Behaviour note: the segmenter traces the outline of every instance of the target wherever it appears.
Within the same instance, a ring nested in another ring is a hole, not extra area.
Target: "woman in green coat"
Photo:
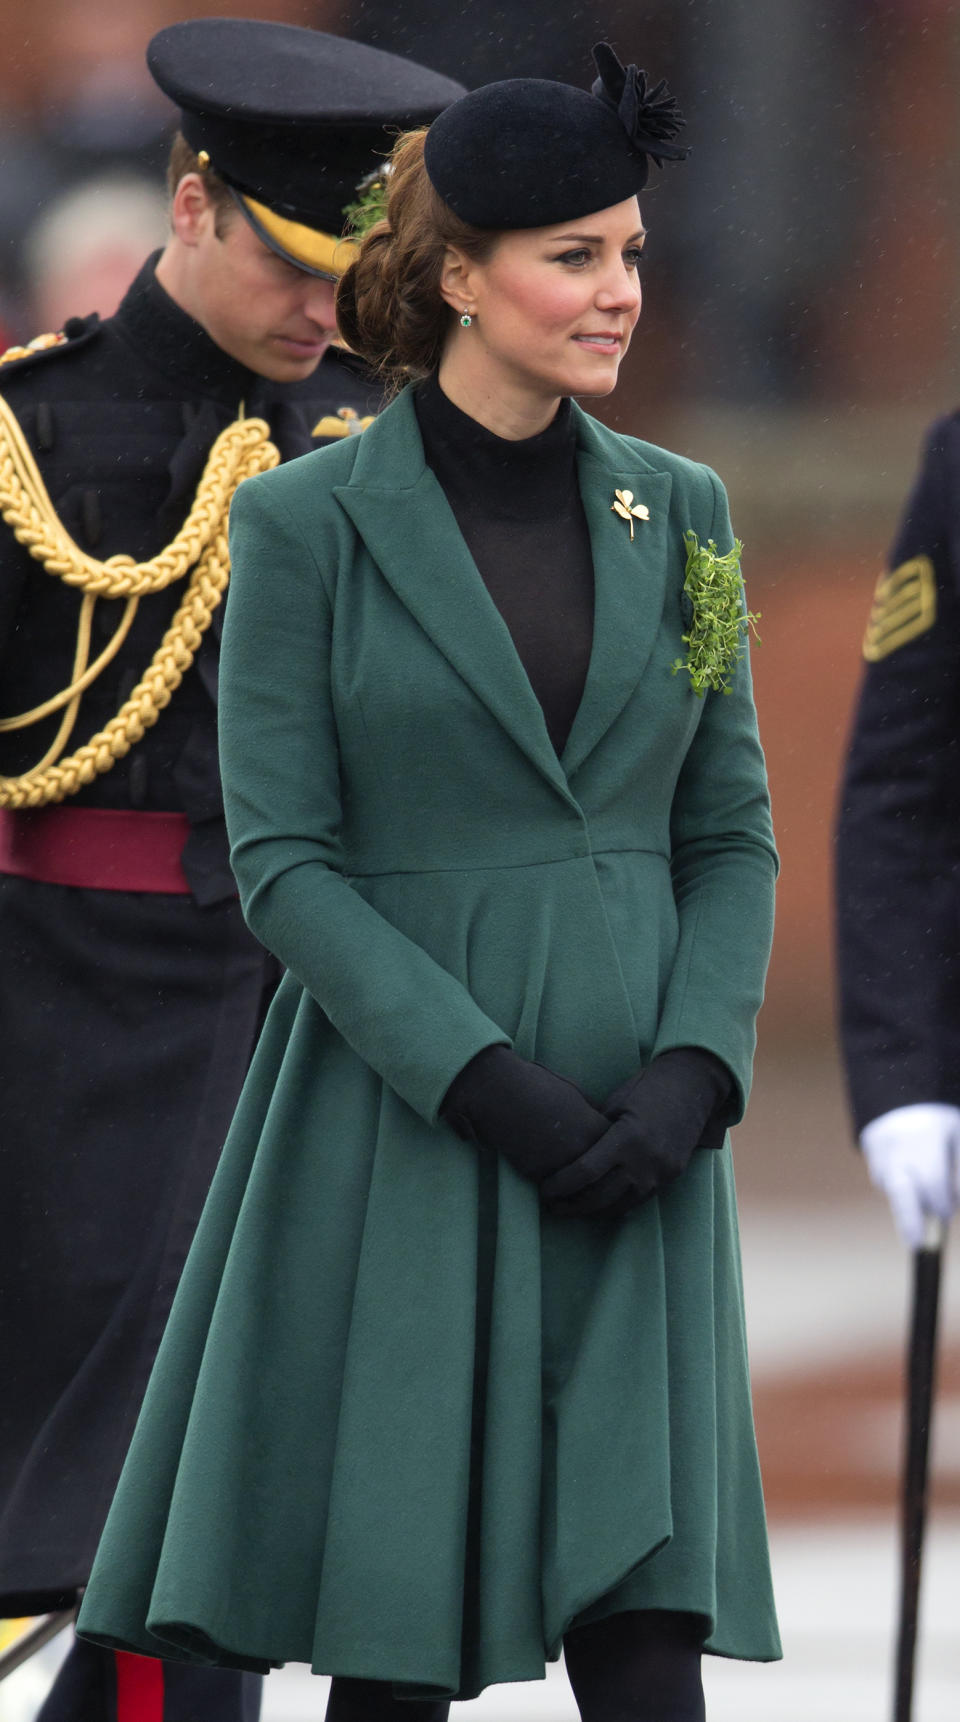
[[[779,1655],[752,1422],[728,1127],[743,1113],[771,931],[775,854],[751,693],[742,589],[722,485],[708,469],[602,427],[569,399],[611,391],[639,311],[640,191],[649,161],[680,157],[676,104],[602,47],[593,92],[530,79],[485,86],[397,145],[386,216],[370,229],[340,291],[341,322],[350,344],[391,375],[415,379],[367,431],[243,485],[232,514],[233,581],[221,652],[222,764],[234,865],[249,925],[286,965],[186,1269],[79,1622],[88,1637],[126,1649],[258,1669],[297,1659],[333,1676],[330,1722],[433,1721],[492,1682],[538,1679],[562,1648],[585,1722],[701,1719],[700,1651],[765,1660]]]

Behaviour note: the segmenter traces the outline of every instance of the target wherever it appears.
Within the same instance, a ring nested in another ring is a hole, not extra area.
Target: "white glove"
[[[872,1182],[886,1193],[899,1234],[912,1250],[923,1246],[926,1217],[932,1215],[947,1223],[960,1200],[960,1107],[938,1103],[922,1103],[896,1108],[871,1121],[861,1132],[860,1141]]]

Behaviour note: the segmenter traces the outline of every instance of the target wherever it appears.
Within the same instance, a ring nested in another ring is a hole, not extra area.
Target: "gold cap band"
[[[314,274],[338,281],[357,256],[357,246],[353,241],[337,237],[304,224],[285,218],[247,194],[238,194],[236,198],[254,229],[269,247],[296,266]]]

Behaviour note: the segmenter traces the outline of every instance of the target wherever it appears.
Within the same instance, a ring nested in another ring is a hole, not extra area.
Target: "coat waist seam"
[[[366,869],[344,863],[343,874],[348,881],[361,878],[420,877],[450,874],[500,872],[569,865],[581,862],[595,860],[606,854],[631,854],[652,856],[669,864],[671,858],[668,852],[661,849],[632,844],[623,846],[611,845],[588,849],[576,854],[506,862],[469,862],[461,865],[431,866],[415,866]]]

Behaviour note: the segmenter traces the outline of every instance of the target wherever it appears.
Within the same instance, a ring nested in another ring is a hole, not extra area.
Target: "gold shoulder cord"
[[[60,522],[15,415],[0,396],[0,515],[46,572],[83,592],[71,684],[33,710],[0,720],[0,732],[27,727],[64,708],[64,716],[54,743],[32,769],[13,777],[0,775],[0,807],[19,809],[60,801],[112,767],[155,723],[190,666],[229,581],[227,518],[233,493],[243,479],[276,466],[280,458],[265,420],[239,418],[221,433],[212,447],[189,514],[173,541],[155,557],[137,565],[129,555],[116,555],[102,563],[80,550]],[[193,569],[181,603],[146,672],[113,719],[70,757],[62,757],[74,726],[82,694],[118,652],[128,634],[141,597],[163,590]],[[89,660],[92,617],[97,598],[126,598],[124,613],[108,645],[92,664]]]

